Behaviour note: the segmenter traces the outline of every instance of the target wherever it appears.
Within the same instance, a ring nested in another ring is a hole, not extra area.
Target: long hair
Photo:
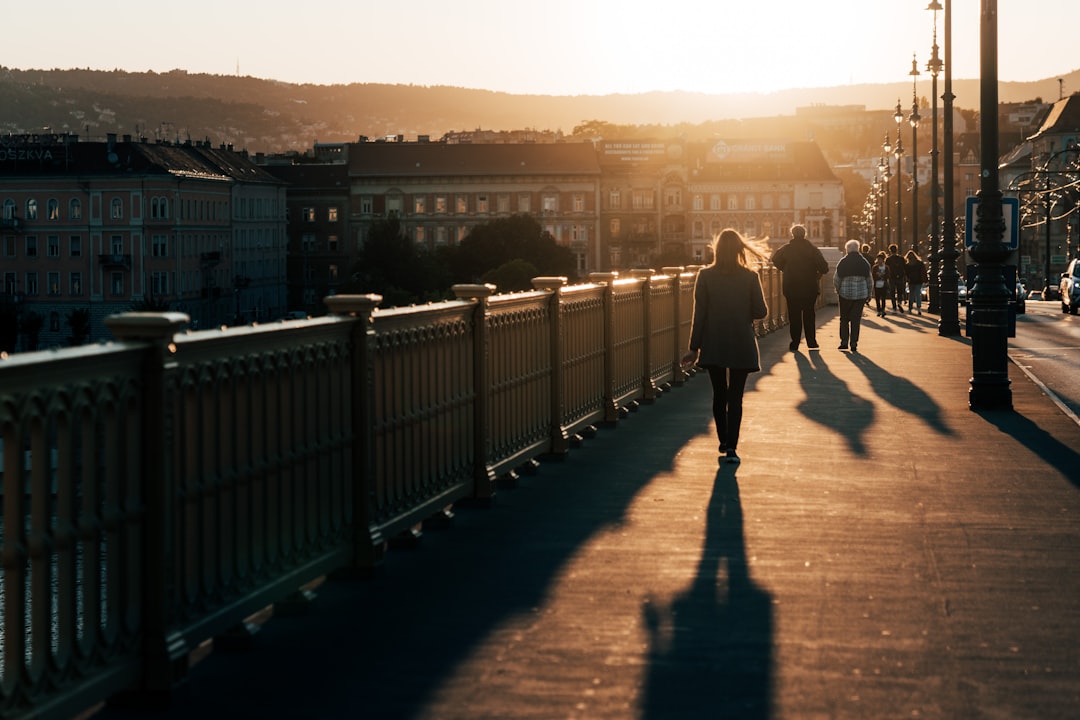
[[[751,255],[761,261],[765,259],[763,255],[751,246],[747,244],[739,232],[731,228],[725,228],[715,237],[713,245],[713,253],[714,257],[711,265],[724,273],[730,273],[739,268],[750,268],[746,255]]]

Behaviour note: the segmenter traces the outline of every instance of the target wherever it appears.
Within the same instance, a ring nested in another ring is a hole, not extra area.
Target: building
[[[0,297],[0,342],[5,350],[23,350],[96,340],[107,335],[102,321],[108,315],[137,308],[169,309],[189,313],[196,328],[235,322],[239,313],[250,319],[268,319],[284,313],[285,237],[285,185],[238,152],[204,143],[173,145],[110,135],[106,142],[81,142],[76,135],[38,134],[0,137],[0,204],[2,208],[2,293]]]
[[[415,243],[431,248],[460,243],[476,225],[516,214],[533,215],[556,242],[569,247],[577,259],[578,272],[582,275],[604,265],[597,248],[597,195],[601,174],[593,145],[586,143],[540,144],[449,144],[441,143],[371,142],[349,144],[348,161],[351,225],[357,243],[363,243],[367,231],[376,220],[394,214],[400,219],[403,229]]]

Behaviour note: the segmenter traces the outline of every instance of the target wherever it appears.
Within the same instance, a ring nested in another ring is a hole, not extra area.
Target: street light
[[[980,44],[980,102],[981,182],[971,255],[975,263],[975,282],[968,300],[973,372],[970,382],[969,405],[972,410],[1012,410],[1012,398],[1008,373],[1008,303],[1013,291],[1006,286],[1003,270],[1010,253],[1009,247],[1004,240],[1005,224],[1002,211],[1002,194],[999,186],[998,155],[997,0],[982,0]]]
[[[944,0],[944,62],[943,123],[945,167],[944,172],[944,223],[942,233],[941,267],[939,279],[940,312],[939,325],[939,336],[956,336],[960,334],[958,311],[958,291],[959,275],[957,269],[958,250],[956,236],[954,190],[953,125],[953,102],[955,98],[952,92],[951,29],[951,0]]]
[[[913,160],[912,183],[912,211],[913,215],[912,232],[912,249],[917,255],[919,251],[919,239],[920,227],[918,208],[918,167],[917,130],[921,117],[918,111],[918,103],[916,81],[919,72],[915,56],[913,53],[912,69],[909,74],[913,76],[913,94],[912,111],[908,118],[909,123],[912,129],[912,156]]]
[[[883,152],[878,167],[884,187],[885,215],[885,238],[881,248],[883,251],[891,241],[891,208],[889,202],[889,182],[891,178],[891,168],[889,158],[892,152],[892,146],[889,140],[888,132],[886,133],[882,147]]]
[[[903,234],[902,193],[903,186],[902,177],[902,159],[904,152],[900,129],[901,124],[904,120],[904,116],[899,97],[893,119],[897,122],[897,141],[893,151],[897,164],[896,176],[897,194],[897,228],[896,243],[902,252]]]
[[[937,0],[932,0],[926,9],[933,11],[933,41],[931,57],[926,68],[932,75],[932,108],[931,169],[932,173],[931,194],[932,211],[931,216],[931,239],[929,257],[929,312],[935,313],[940,311],[939,285],[940,249],[939,209],[940,193],[938,162],[938,108],[937,79],[943,64],[938,54],[939,50],[937,39],[937,12],[943,8]]]

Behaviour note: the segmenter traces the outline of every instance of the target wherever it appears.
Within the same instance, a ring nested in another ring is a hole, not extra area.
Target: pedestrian
[[[898,245],[893,243],[888,245],[888,253],[886,257],[886,262],[889,268],[889,290],[888,295],[892,303],[892,309],[903,315],[903,304],[906,280],[904,259],[899,253]]]
[[[874,294],[877,316],[881,317],[885,317],[886,313],[886,305],[889,289],[889,270],[886,260],[886,253],[880,250],[872,267],[872,274],[874,282]]]
[[[909,250],[905,255],[905,273],[908,290],[908,313],[915,312],[921,316],[922,294],[922,289],[927,279],[927,271],[925,263],[914,250]]]
[[[771,263],[783,273],[782,289],[788,308],[790,339],[789,350],[796,352],[804,333],[808,349],[819,348],[816,338],[816,309],[817,297],[820,291],[820,279],[828,272],[829,266],[820,250],[806,238],[806,226],[795,224],[790,229],[791,240],[773,253]]]
[[[684,366],[695,362],[708,371],[713,393],[712,408],[719,444],[718,462],[739,463],[737,448],[740,432],[745,386],[749,373],[760,370],[759,352],[754,322],[767,316],[768,312],[758,274],[747,266],[747,255],[752,254],[764,260],[735,229],[721,230],[714,242],[714,258],[711,264],[699,271],[695,284],[693,313],[688,352],[682,356]]]
[[[845,245],[846,254],[837,264],[833,277],[833,282],[838,294],[840,325],[840,351],[849,349],[853,353],[857,353],[863,308],[872,291],[872,281],[871,266],[861,254],[858,240],[849,240]]]
[[[874,259],[871,247],[868,243],[863,243],[861,246],[860,252],[862,256],[866,261],[868,265],[872,267]],[[873,291],[867,297],[865,303],[868,308],[873,297]]]

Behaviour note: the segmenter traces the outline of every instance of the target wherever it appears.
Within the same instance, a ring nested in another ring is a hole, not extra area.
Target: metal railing
[[[189,654],[204,641],[243,628],[246,618],[335,570],[363,571],[378,563],[391,537],[406,536],[459,501],[491,499],[498,482],[545,457],[567,453],[575,437],[600,424],[615,423],[624,411],[687,379],[678,362],[689,336],[695,273],[669,267],[664,275],[594,276],[591,283],[567,286],[565,278],[535,278],[533,291],[496,295],[492,285],[455,285],[456,300],[408,308],[377,309],[378,295],[326,297],[329,317],[206,331],[182,331],[189,317],[178,313],[128,313],[107,319],[114,343],[0,358],[0,452],[2,456],[0,715],[6,718],[66,718],[118,693],[161,699],[187,671]],[[780,310],[778,272],[761,270],[770,308]]]

